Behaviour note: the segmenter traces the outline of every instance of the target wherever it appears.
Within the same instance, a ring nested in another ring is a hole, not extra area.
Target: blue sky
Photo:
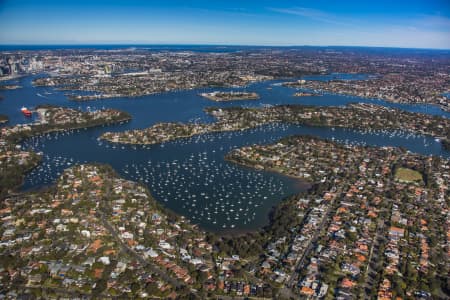
[[[338,45],[440,48],[450,49],[450,1],[387,0],[354,0],[274,1],[263,0],[251,1],[218,1],[212,0],[206,1],[96,0],[60,1],[44,0],[37,1],[27,0],[0,0],[0,44],[115,44],[119,43],[134,44],[228,44],[255,45]]]

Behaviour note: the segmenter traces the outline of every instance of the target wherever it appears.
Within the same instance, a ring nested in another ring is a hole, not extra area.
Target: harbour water
[[[23,188],[25,190],[52,184],[65,168],[80,163],[98,162],[110,164],[124,178],[141,182],[147,185],[157,200],[176,212],[185,216],[205,229],[216,231],[237,231],[257,229],[267,223],[269,210],[287,195],[307,189],[306,183],[274,173],[248,169],[225,161],[223,156],[233,148],[254,144],[269,143],[286,136],[296,134],[307,134],[336,140],[345,143],[381,146],[400,146],[417,153],[450,157],[450,153],[442,149],[440,143],[431,137],[415,135],[401,131],[390,132],[382,131],[377,132],[313,127],[282,124],[272,124],[245,131],[208,134],[152,146],[135,146],[115,145],[99,141],[98,137],[105,131],[119,131],[150,126],[158,122],[185,122],[190,121],[213,122],[212,118],[202,111],[207,106],[234,106],[239,105],[256,107],[269,104],[343,105],[353,102],[362,102],[379,104],[406,110],[450,117],[449,113],[441,111],[437,106],[394,104],[374,99],[366,99],[327,94],[321,97],[293,97],[294,89],[276,85],[280,81],[271,81],[252,84],[242,90],[257,92],[262,97],[255,101],[238,101],[230,103],[215,103],[200,97],[199,93],[216,89],[201,89],[172,92],[135,98],[122,98],[82,102],[68,101],[63,92],[46,87],[34,87],[30,84],[33,77],[25,77],[11,82],[24,88],[0,92],[4,99],[0,101],[0,113],[10,116],[9,125],[32,122],[19,112],[22,105],[31,108],[41,104],[52,104],[88,110],[106,107],[124,110],[132,114],[133,120],[128,123],[63,133],[58,133],[32,138],[23,143],[23,148],[30,148],[44,153],[43,163],[27,175]],[[348,74],[335,74],[330,78],[341,77],[351,80],[352,76]],[[329,80],[330,76],[315,76],[320,80]]]

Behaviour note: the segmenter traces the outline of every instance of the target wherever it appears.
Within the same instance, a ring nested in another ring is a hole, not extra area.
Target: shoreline
[[[81,99],[75,99],[79,95],[65,95],[69,100],[78,102],[102,100],[106,100],[116,98],[136,98],[171,92],[195,90],[195,89],[210,88],[217,87],[217,85],[210,85],[206,86],[200,86],[189,88],[182,88],[158,91],[136,95],[116,94],[118,95],[100,95],[96,96],[90,95],[81,96]],[[310,96],[321,96],[325,94],[350,97],[359,97],[365,99],[387,102],[387,103],[411,105],[432,105],[447,113],[450,113],[450,106],[445,106],[441,104],[432,102],[420,102],[400,101],[396,101],[385,98],[341,92],[335,92],[322,89],[317,89],[319,93]],[[43,84],[35,84],[33,81],[32,85],[38,87],[52,87],[56,90],[65,91],[75,91],[86,92],[86,90],[78,89],[74,89]],[[243,84],[240,88],[259,82],[269,82],[275,80],[288,80],[298,78],[298,77],[281,76],[276,78],[258,81],[250,82]],[[212,101],[220,103],[236,101],[243,101],[248,100],[248,101],[260,99],[259,94],[257,99],[247,99],[225,100],[216,100],[205,97],[200,94],[199,95]],[[286,88],[300,88],[294,85],[289,85],[289,83],[296,83],[294,82],[286,81],[279,84]],[[311,74],[319,76],[326,75],[330,75],[333,73],[328,73],[324,74]],[[16,78],[26,77],[27,75],[21,75]],[[225,85],[219,87],[233,87]],[[91,90],[87,92],[97,92]],[[9,78],[14,80],[15,78]],[[314,79],[309,81],[315,81]],[[85,96],[88,99],[84,99]],[[10,80],[8,79],[2,79],[5,80]]]
[[[260,97],[257,93],[253,92],[219,92],[215,91],[217,92],[205,93],[198,94],[202,97],[215,102],[223,102],[244,101],[258,100],[261,98]]]
[[[12,76],[10,75],[6,76],[2,76],[0,77],[0,81],[5,81],[17,79],[24,77],[29,76],[28,74],[22,74],[20,75],[16,75]]]
[[[1,195],[3,192],[3,186],[0,190],[1,191],[0,195],[0,199],[4,199],[13,195],[20,191],[20,190],[23,185],[24,184],[26,175],[41,164],[42,160],[42,155],[39,154],[33,151],[26,151],[35,157],[29,162],[29,166],[28,166],[21,170],[21,174],[19,175],[20,177],[18,181],[15,185],[8,187],[4,187],[6,188],[5,193],[5,195]]]
[[[35,87],[49,87],[59,91],[87,92],[98,93],[97,95],[80,95],[70,94],[65,96],[72,101],[80,101],[78,102],[100,100],[116,98],[135,98],[157,94],[171,92],[195,90],[196,89],[225,88],[243,88],[255,83],[274,80],[274,78],[270,78],[268,79],[252,80],[237,84],[234,84],[225,82],[222,84],[200,84],[196,86],[189,86],[172,88],[168,88],[151,91],[148,91],[136,94],[110,94],[107,92],[100,90],[84,89],[80,86],[79,88],[74,88],[69,85],[59,84],[48,84],[34,81],[33,79],[32,84]],[[259,99],[259,94],[256,99],[241,99],[244,100],[255,100]],[[51,77],[42,77],[45,78],[53,78]],[[229,100],[219,101],[224,102]]]
[[[38,133],[31,133],[31,135],[19,138],[18,137],[19,141],[13,141],[18,143],[22,142],[22,140],[30,138],[36,136],[41,136],[47,134],[59,132],[64,131],[66,131],[86,129],[105,126],[110,125],[116,124],[122,122],[128,122],[132,119],[130,118],[126,118],[126,119],[110,122],[101,124],[83,125],[74,127],[66,128],[57,128],[45,130]]]
[[[3,91],[14,90],[23,88],[23,86],[17,85],[0,85],[0,91]]]
[[[301,92],[297,92],[293,94],[293,97],[321,97],[324,95],[317,93]]]
[[[90,122],[66,124],[57,124],[35,123],[28,125],[29,130],[17,125],[10,127],[3,127],[6,128],[10,128],[8,134],[2,137],[5,143],[5,147],[2,151],[8,151],[9,147],[13,149],[9,151],[17,151],[15,147],[16,145],[20,145],[23,141],[32,137],[37,136],[64,131],[71,131],[85,129],[102,126],[105,126],[117,123],[128,122],[132,117],[127,113],[120,111],[115,111],[113,112],[121,114],[114,119],[104,122],[105,120],[98,119]],[[5,198],[18,191],[20,191],[24,183],[24,179],[29,172],[42,163],[42,155],[40,155],[31,149],[20,150],[30,153],[33,157],[37,155],[37,160],[32,162],[32,166],[20,170],[20,175],[21,179],[13,186],[5,185],[5,196],[1,198]],[[6,165],[5,173],[9,172]],[[59,109],[62,107],[50,107]],[[45,107],[37,107],[37,109]]]
[[[284,105],[274,106],[269,109],[227,108],[205,108],[206,113],[216,118],[216,122],[199,124],[185,123],[157,123],[147,128],[115,132],[106,132],[100,136],[100,139],[117,144],[140,145],[150,145],[159,144],[185,138],[190,138],[194,136],[214,133],[243,131],[273,123],[280,123],[329,128],[345,128],[357,130],[383,130],[387,129],[393,131],[398,130],[440,139],[442,146],[448,139],[446,129],[436,125],[438,121],[448,123],[448,119],[441,116],[426,115],[421,113],[414,113],[395,108],[386,108],[380,105],[368,104],[355,104],[349,103],[343,110],[339,107],[327,106],[320,107],[300,105]],[[355,116],[369,116],[376,121],[377,119],[370,114],[376,114],[390,122],[387,127],[381,122],[370,123],[358,121]],[[428,121],[423,121],[422,127],[414,126],[408,127],[413,118],[422,118],[426,117]],[[399,126],[398,121],[392,123],[389,118],[395,114],[398,118],[400,113],[405,122],[404,126]],[[328,119],[318,118],[317,114],[326,114]],[[255,112],[266,114],[267,116],[258,116]],[[343,124],[342,119],[348,123]]]
[[[267,125],[268,123],[260,124],[255,126],[243,128],[218,129],[208,130],[208,129],[203,132],[198,132],[187,135],[178,136],[174,136],[160,141],[137,142],[127,141],[114,141],[110,138],[102,137],[106,134],[109,133],[124,134],[133,130],[128,131],[116,132],[106,132],[102,134],[99,138],[101,140],[116,144],[133,145],[157,145],[162,144],[168,142],[175,141],[179,139],[191,138],[198,135],[210,134],[227,132],[242,131],[258,127],[259,126]],[[145,130],[151,128],[156,125],[167,124],[170,123],[159,123],[144,129],[138,129],[138,131]],[[210,124],[203,124],[207,126],[211,126],[216,123]],[[180,124],[183,125],[189,125],[187,124]],[[274,122],[269,122],[272,123]]]
[[[316,95],[310,95],[313,96],[321,96],[325,94],[349,97],[357,97],[370,100],[384,101],[384,102],[396,104],[417,105],[431,105],[436,107],[443,111],[443,112],[450,113],[450,106],[446,106],[439,103],[433,102],[413,102],[405,100],[399,100],[397,101],[386,98],[379,97],[375,97],[368,95],[360,95],[348,92],[344,92],[332,91],[324,89],[313,89],[319,93]],[[287,88],[299,89],[298,88],[306,89],[303,85],[296,86],[298,85],[292,85],[286,84],[292,82],[286,82],[280,85]],[[314,81],[313,79],[309,81]],[[295,81],[291,83],[296,83]],[[294,95],[295,96],[296,92]]]
[[[246,164],[248,163],[240,162],[233,158],[226,155],[224,159],[226,161],[255,170],[260,171],[270,172],[285,176],[294,179],[298,180],[298,181],[309,185],[309,189],[314,183],[314,182],[307,179],[306,178],[294,175],[281,172],[278,170],[274,168],[262,167],[264,168],[257,168],[256,165]]]

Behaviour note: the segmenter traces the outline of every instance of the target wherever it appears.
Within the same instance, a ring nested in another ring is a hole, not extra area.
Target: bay
[[[85,110],[94,110],[106,107],[120,109],[130,113],[134,119],[128,123],[76,131],[68,133],[58,133],[32,138],[23,143],[23,148],[30,148],[44,153],[43,163],[27,175],[23,190],[33,189],[54,183],[64,169],[79,163],[101,162],[110,164],[124,178],[141,182],[147,185],[157,200],[170,209],[185,216],[205,229],[220,232],[256,230],[267,224],[269,210],[286,196],[307,189],[308,185],[301,181],[274,173],[244,168],[225,161],[223,156],[232,149],[246,145],[270,143],[288,135],[307,134],[335,140],[343,143],[380,146],[400,146],[417,153],[450,157],[450,153],[442,149],[440,143],[431,137],[409,134],[401,131],[391,132],[384,131],[374,132],[336,128],[323,128],[282,124],[272,124],[245,131],[208,134],[151,146],[122,146],[99,141],[98,138],[103,132],[145,128],[159,122],[214,122],[212,118],[203,112],[204,108],[210,106],[226,107],[231,106],[260,107],[264,105],[293,104],[318,105],[344,105],[354,102],[372,103],[417,112],[450,117],[447,113],[432,105],[418,105],[396,104],[378,100],[329,94],[319,97],[292,97],[296,89],[279,86],[282,80],[259,82],[243,88],[223,88],[218,90],[244,90],[257,92],[261,96],[259,100],[216,103],[200,97],[199,93],[217,90],[209,88],[164,93],[134,98],[120,98],[81,102],[68,101],[63,92],[47,87],[34,87],[30,82],[40,74],[9,81],[22,87],[21,89],[1,91],[4,100],[0,100],[0,112],[10,117],[9,125],[35,121],[23,116],[20,111],[21,106],[32,108],[40,104],[53,104]],[[356,79],[352,74],[334,74],[306,78],[317,80],[343,79],[347,80],[362,79],[359,74]]]

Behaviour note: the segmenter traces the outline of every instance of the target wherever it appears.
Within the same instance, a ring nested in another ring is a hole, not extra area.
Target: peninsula
[[[297,97],[305,97],[318,96],[322,96],[321,94],[313,92],[309,92],[299,91],[301,92],[297,92],[292,96]]]
[[[244,130],[270,123],[283,122],[314,126],[341,127],[347,128],[377,130],[402,130],[417,134],[424,134],[439,138],[443,141],[450,139],[450,120],[446,118],[408,112],[376,105],[375,104],[351,104],[345,107],[329,107],[294,105],[287,105],[259,108],[243,108],[239,107],[223,108],[207,108],[205,111],[216,118],[216,122],[209,124],[160,123],[145,129],[120,132],[106,132],[100,138],[111,142],[131,144],[155,144],[205,133]]]
[[[40,105],[35,109],[39,117],[37,122],[29,124],[20,124],[13,126],[0,128],[0,169],[1,173],[0,178],[0,199],[1,199],[12,193],[16,188],[20,186],[25,173],[37,166],[41,158],[41,153],[25,150],[21,150],[20,141],[33,136],[52,132],[78,129],[115,123],[128,121],[132,117],[127,113],[111,109],[88,112],[67,108],[47,105]]]
[[[328,81],[308,80],[300,80],[292,82],[287,82],[283,84],[284,86],[307,89],[322,92],[362,97],[367,98],[376,98],[395,103],[432,104],[436,105],[446,112],[450,111],[450,105],[447,97],[437,91],[443,91],[450,89],[449,80],[449,75],[444,73],[426,77],[414,73],[412,74],[387,74],[372,79],[362,80],[332,80]]]
[[[36,135],[58,131],[70,130],[98,126],[128,121],[132,118],[128,113],[112,109],[107,109],[88,112],[63,107],[48,105],[38,105],[35,109],[39,117],[37,122],[29,124],[20,124],[10,127],[5,127],[1,129],[1,136],[2,138],[16,142],[22,139]]]
[[[0,85],[0,90],[13,90],[17,89],[22,88],[21,86],[17,85]]]
[[[392,298],[410,293],[429,295],[439,298],[440,290],[427,288],[433,283],[442,286],[446,280],[437,269],[449,267],[438,258],[444,254],[448,236],[440,224],[449,223],[444,212],[448,210],[446,203],[449,193],[448,176],[450,169],[449,161],[438,157],[428,157],[412,154],[398,148],[386,147],[381,148],[344,145],[311,137],[296,136],[283,139],[273,144],[248,146],[231,151],[227,156],[228,160],[253,168],[261,168],[305,179],[315,183],[313,189],[291,201],[282,212],[288,215],[297,211],[299,218],[287,222],[294,229],[281,240],[278,233],[268,245],[259,262],[260,269],[258,276],[270,281],[283,282],[286,288],[292,288],[297,297],[325,297],[336,298],[353,295],[357,298]]]
[[[235,236],[217,236],[203,231],[157,204],[143,185],[120,178],[106,165],[80,165],[65,170],[53,188],[46,192],[35,192],[5,199],[0,206],[0,215],[4,221],[1,248],[8,259],[3,262],[4,266],[21,274],[20,281],[9,276],[3,281],[8,290],[19,291],[26,287],[32,295],[77,295],[87,297],[125,298],[148,297],[170,298],[267,297],[276,299],[306,297],[331,298],[351,295],[356,298],[401,296],[420,293],[439,298],[446,283],[448,267],[442,259],[448,239],[445,228],[447,206],[449,161],[438,157],[427,157],[410,153],[399,148],[350,146],[312,137],[298,136],[285,138],[273,144],[248,146],[230,152],[226,159],[246,166],[262,168],[305,179],[311,182],[311,190],[285,199],[271,212],[270,225],[258,231]],[[406,172],[424,180],[398,180],[399,174]],[[60,247],[68,244],[66,251]]]
[[[257,93],[253,92],[224,92],[214,91],[216,92],[204,93],[199,94],[203,97],[213,101],[220,102],[224,102],[240,100],[255,100],[259,99],[259,95]]]

